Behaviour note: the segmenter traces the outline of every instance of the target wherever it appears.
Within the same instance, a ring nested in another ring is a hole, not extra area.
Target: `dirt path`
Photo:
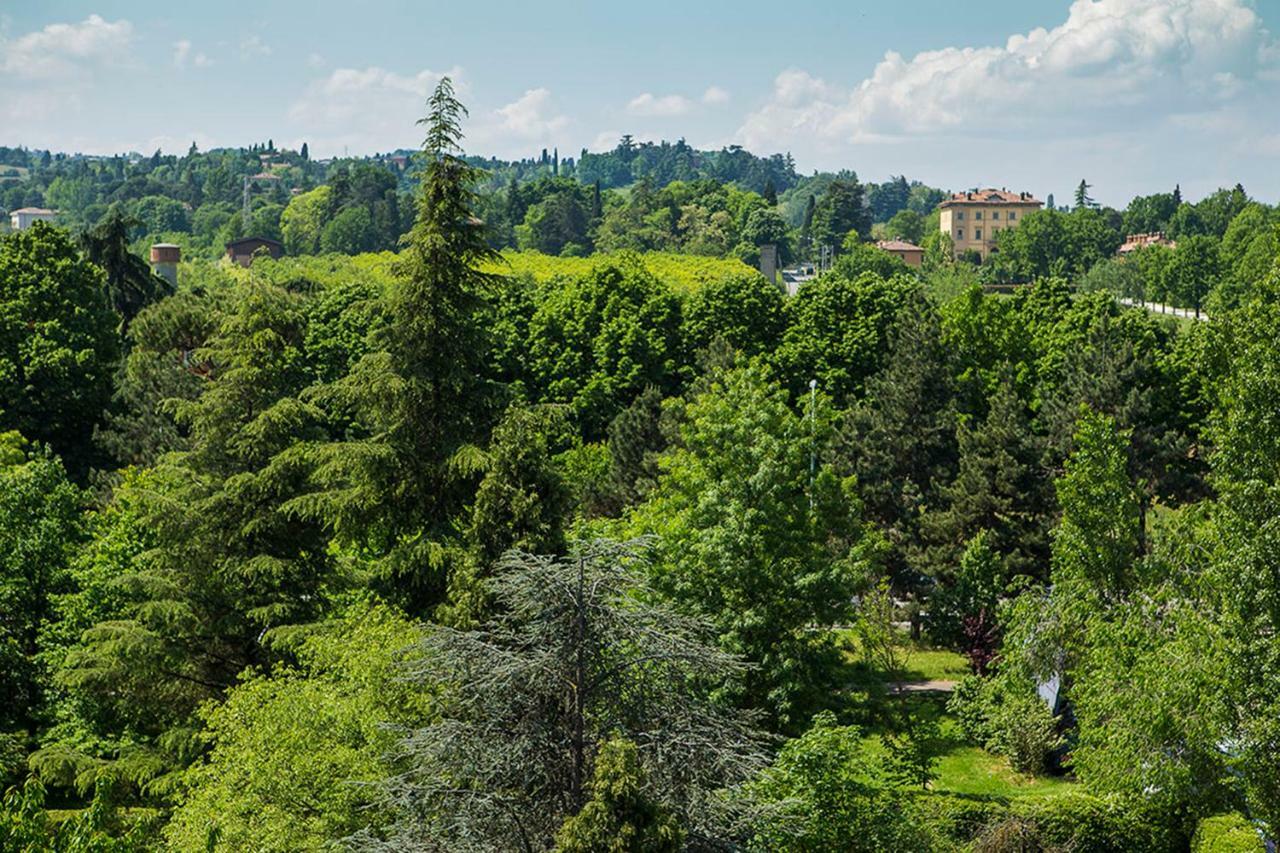
[[[945,693],[952,693],[958,682],[946,680],[930,680],[926,681],[897,682],[890,685],[894,693],[936,692]]]

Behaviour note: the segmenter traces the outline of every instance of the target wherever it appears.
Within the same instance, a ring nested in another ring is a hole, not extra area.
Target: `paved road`
[[[1208,321],[1208,316],[1202,311],[1198,314],[1192,309],[1188,309],[1148,302],[1140,304],[1129,298],[1119,298],[1118,301],[1123,305],[1131,307],[1141,307],[1152,313],[1178,317],[1200,321]]]

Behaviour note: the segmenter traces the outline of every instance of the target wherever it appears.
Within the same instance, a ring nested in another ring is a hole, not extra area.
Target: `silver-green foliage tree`
[[[409,663],[406,676],[429,689],[439,689],[439,720],[408,733],[399,751],[402,770],[385,782],[385,805],[399,816],[387,832],[368,831],[353,838],[353,847],[365,850],[542,850],[550,846],[564,823],[591,802],[591,779],[603,746],[614,736],[630,740],[647,781],[643,796],[676,818],[690,838],[711,838],[720,834],[717,790],[742,781],[760,765],[759,740],[746,718],[709,701],[706,690],[743,672],[740,660],[708,644],[709,626],[657,602],[647,580],[650,570],[645,543],[599,540],[578,544],[566,558],[509,553],[488,583],[495,604],[493,616],[474,631],[432,628]]]

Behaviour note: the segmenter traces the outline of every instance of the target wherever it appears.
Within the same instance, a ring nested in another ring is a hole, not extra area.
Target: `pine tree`
[[[775,207],[778,201],[776,188],[772,178],[767,178],[763,190],[763,196],[765,203],[771,207]]]
[[[643,499],[656,485],[658,474],[657,454],[665,447],[666,441],[661,428],[662,394],[655,386],[648,386],[635,400],[610,423],[608,445],[611,459],[606,509],[613,515]]]
[[[109,758],[130,765],[125,772],[143,784],[194,759],[192,717],[203,702],[220,699],[244,669],[271,661],[270,640],[275,633],[316,619],[327,592],[342,588],[323,527],[281,509],[306,486],[307,470],[283,452],[298,442],[319,439],[319,413],[296,398],[308,380],[300,353],[305,321],[299,296],[262,282],[241,285],[216,337],[195,357],[210,363],[210,383],[198,399],[177,405],[177,421],[190,431],[189,450],[168,455],[143,479],[129,480],[113,500],[136,508],[139,529],[129,539],[130,555],[117,579],[120,603],[69,650],[59,680],[81,707],[95,708],[87,724],[109,726],[89,742],[97,749],[124,731],[134,746],[117,756],[83,756],[52,750],[42,758],[51,767],[70,765],[92,773],[111,772]],[[70,750],[82,748],[85,742],[74,738]]]
[[[1086,180],[1082,179],[1075,192],[1075,208],[1078,210],[1096,207],[1096,203],[1089,195],[1089,191],[1091,187]]]
[[[109,213],[95,226],[81,235],[81,245],[89,259],[106,273],[107,295],[115,311],[121,316],[123,328],[147,305],[158,300],[172,290],[168,281],[153,274],[147,262],[130,251],[129,229],[142,225],[140,220],[127,216],[114,206]]]
[[[309,161],[309,149],[308,145],[305,141],[301,146],[300,155],[301,159],[305,161]]]
[[[942,340],[939,316],[921,293],[900,310],[900,325],[885,368],[868,382],[866,399],[847,414],[840,438],[839,458],[857,478],[868,519],[882,525],[891,546],[887,567],[899,588],[912,589],[922,584],[928,565],[921,525],[923,511],[942,503],[942,487],[953,478],[957,458],[955,394],[951,368]]]
[[[341,536],[374,556],[381,591],[417,613],[440,602],[446,588],[455,523],[472,494],[481,457],[476,445],[482,444],[499,408],[502,388],[488,378],[487,296],[495,279],[479,267],[497,256],[486,242],[484,224],[474,216],[476,170],[462,158],[459,146],[465,107],[455,98],[451,81],[445,77],[430,98],[423,153],[427,163],[418,198],[418,215],[396,270],[398,277],[387,296],[388,323],[375,334],[376,351],[365,356],[345,377],[317,392],[317,402],[352,422],[351,439],[300,449],[311,461],[317,491],[295,502],[290,508],[328,524]]]
[[[929,550],[928,563],[930,574],[944,583],[967,544],[980,532],[988,531],[990,547],[996,551],[1007,575],[1047,576],[1048,550],[1048,526],[1055,509],[1050,481],[1041,465],[1042,449],[1030,425],[1026,407],[1017,394],[1011,380],[1007,377],[993,393],[986,418],[975,426],[961,425],[957,431],[958,466],[956,478],[941,490],[942,506],[921,520]]]

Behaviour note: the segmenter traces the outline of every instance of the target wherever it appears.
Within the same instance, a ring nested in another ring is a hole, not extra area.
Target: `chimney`
[[[178,264],[181,258],[181,248],[175,244],[161,243],[152,245],[150,251],[150,261],[153,273],[169,282],[170,287],[176,291],[178,277]]]

